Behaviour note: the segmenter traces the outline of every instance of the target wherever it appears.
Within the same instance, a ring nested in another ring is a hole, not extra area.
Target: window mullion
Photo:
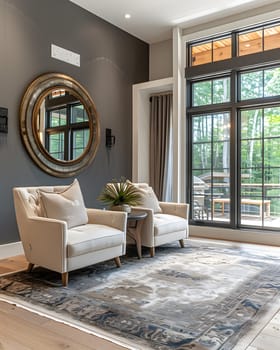
[[[264,116],[265,110],[265,108],[263,108],[262,111],[262,204],[262,225],[264,228],[264,209],[265,211],[264,202],[265,197],[264,188],[265,188],[264,183],[265,185],[264,178],[264,158],[265,154],[264,149],[265,144],[264,131],[264,122],[265,114]]]

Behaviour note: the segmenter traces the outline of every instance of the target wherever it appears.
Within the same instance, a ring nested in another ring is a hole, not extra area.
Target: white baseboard
[[[22,242],[18,241],[20,242],[16,242],[7,244],[0,245],[0,259],[3,259],[15,256],[24,254],[22,244]]]
[[[211,227],[207,227],[190,225],[190,237],[198,237],[205,238],[226,240],[247,243],[276,246],[280,246],[280,238],[279,231],[267,231],[241,230],[237,230],[225,228]]]

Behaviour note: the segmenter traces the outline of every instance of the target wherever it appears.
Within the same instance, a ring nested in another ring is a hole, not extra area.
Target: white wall
[[[164,79],[161,79],[144,83],[136,84],[133,87],[133,127],[132,150],[132,182],[145,182],[149,183],[149,110],[150,112],[149,97],[153,93],[168,91],[173,89],[173,78],[168,78]]]

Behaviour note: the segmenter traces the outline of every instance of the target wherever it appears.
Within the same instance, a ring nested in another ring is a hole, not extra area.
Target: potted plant
[[[110,183],[106,184],[98,198],[98,200],[103,202],[108,205],[110,210],[117,210],[129,212],[131,211],[131,206],[136,206],[141,203],[142,196],[139,190],[129,181],[122,177],[119,181],[114,180]]]

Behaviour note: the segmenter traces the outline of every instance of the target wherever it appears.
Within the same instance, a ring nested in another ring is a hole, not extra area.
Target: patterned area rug
[[[280,258],[275,254],[265,254],[258,249],[228,244],[216,244],[189,240],[184,249],[178,248],[177,244],[157,248],[155,257],[151,258],[144,252],[144,259],[138,260],[135,256],[135,250],[122,259],[122,267],[118,270],[112,261],[98,264],[70,273],[69,284],[67,288],[60,286],[60,275],[41,268],[36,268],[32,274],[21,272],[0,278],[0,295],[9,296],[54,312],[63,317],[71,318],[89,326],[97,327],[115,336],[127,339],[139,349],[176,350],[197,349],[232,350],[240,338],[248,332],[269,309],[272,303],[279,302],[280,280]]]

